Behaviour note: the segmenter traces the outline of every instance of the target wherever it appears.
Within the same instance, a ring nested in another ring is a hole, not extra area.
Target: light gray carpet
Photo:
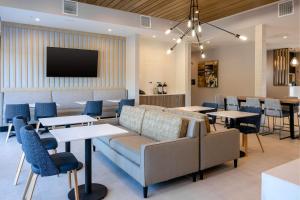
[[[191,177],[183,177],[170,181],[149,187],[149,199],[164,200],[170,199],[187,200],[199,199],[212,200],[251,200],[260,199],[260,180],[261,172],[294,159],[300,157],[300,140],[294,140],[288,139],[279,141],[277,135],[261,137],[266,152],[262,154],[255,136],[250,136],[249,141],[249,156],[239,160],[239,167],[234,170],[232,162],[226,164],[209,170],[205,174],[205,180],[193,183]],[[109,190],[108,196],[104,199],[114,199],[129,200],[142,199],[142,187],[126,174],[107,159],[98,151],[93,154],[93,181],[97,183],[101,183],[107,186]],[[14,186],[13,182],[18,162],[21,155],[21,150],[14,137],[9,139],[9,143],[5,144],[5,133],[0,133],[0,199],[7,200],[15,200],[20,199],[22,194],[29,171],[29,165],[26,163],[20,176],[19,185]],[[33,199],[44,200],[63,199],[67,199],[68,187],[67,175],[65,175],[42,178],[39,177]],[[84,141],[72,142],[72,151],[80,161],[84,161]],[[79,171],[79,184],[84,184],[84,170]],[[64,144],[59,144],[59,151],[64,151]]]

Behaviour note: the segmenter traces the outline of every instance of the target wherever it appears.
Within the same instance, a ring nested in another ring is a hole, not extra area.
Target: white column
[[[256,97],[257,96],[265,97],[267,92],[267,76],[266,72],[267,60],[267,54],[265,36],[265,28],[263,24],[260,24],[255,26],[255,77],[255,87],[254,91]]]
[[[128,92],[128,98],[132,98],[135,99],[137,105],[139,102],[139,59],[140,55],[139,50],[139,36],[137,35],[131,35],[133,36],[128,36],[126,39],[126,88]]]
[[[176,71],[176,93],[181,94],[185,94],[185,105],[190,107],[191,103],[191,44],[187,43],[182,43],[176,47],[175,53],[176,53],[175,59],[176,61],[176,67],[175,65]]]

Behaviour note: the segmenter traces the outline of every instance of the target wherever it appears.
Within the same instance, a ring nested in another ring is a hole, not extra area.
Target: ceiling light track
[[[200,40],[202,29],[202,24],[205,24],[212,27],[232,35],[237,38],[241,40],[246,41],[247,37],[230,31],[218,26],[208,22],[201,21],[200,18],[200,13],[199,9],[198,2],[197,0],[191,0],[190,3],[189,14],[188,19],[183,20],[179,22],[172,27],[166,30],[165,33],[167,35],[171,33],[174,29],[184,23],[187,23],[187,30],[176,40],[176,44],[171,47],[171,48],[167,50],[167,54],[170,54],[175,48],[182,40],[185,36],[191,32],[192,37],[196,37],[200,50],[202,58],[206,57],[205,56],[204,51],[204,47]]]

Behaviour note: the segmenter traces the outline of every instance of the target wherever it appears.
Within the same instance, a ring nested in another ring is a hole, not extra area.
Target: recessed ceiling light
[[[284,37],[283,35],[283,39],[287,39],[289,37],[285,35]]]
[[[40,18],[36,17],[35,20],[37,22],[41,21],[40,20]]]
[[[171,39],[174,41],[176,41],[176,38]]]
[[[156,35],[152,35],[152,38],[156,38]]]
[[[210,41],[206,41],[207,44],[210,44]]]
[[[109,28],[108,31],[109,32],[111,32],[113,30]]]

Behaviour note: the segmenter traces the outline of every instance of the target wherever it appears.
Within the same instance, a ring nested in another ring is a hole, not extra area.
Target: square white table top
[[[55,138],[58,142],[68,142],[76,140],[92,139],[93,138],[104,136],[122,134],[128,133],[129,132],[125,130],[115,126],[108,124],[102,124],[98,125],[84,126],[79,127],[65,128],[60,129],[50,130],[50,132]]]
[[[35,108],[35,103],[32,103],[30,104],[29,105],[30,108]],[[59,107],[61,105],[57,103],[56,102],[56,106]]]
[[[269,170],[263,172],[262,174],[264,174],[272,176],[277,178],[294,184],[300,186],[300,158],[282,165],[276,167]]]
[[[66,116],[56,117],[44,118],[40,118],[39,121],[43,126],[58,126],[67,125],[76,124],[87,123],[94,122],[98,121],[96,119],[91,117],[87,115],[76,115],[72,116]]]
[[[209,115],[222,117],[234,119],[249,117],[256,116],[259,114],[255,113],[245,112],[237,111],[219,111],[215,112],[207,113]]]
[[[196,112],[200,112],[214,110],[215,108],[208,107],[198,106],[188,106],[186,107],[178,107],[173,109],[175,109],[185,111]]]
[[[77,101],[74,103],[81,105],[86,105],[86,101]]]

